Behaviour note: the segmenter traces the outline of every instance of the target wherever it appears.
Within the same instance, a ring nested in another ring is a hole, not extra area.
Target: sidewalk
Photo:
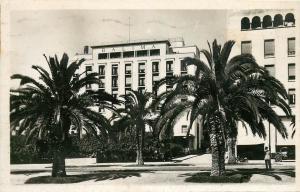
[[[66,167],[68,171],[82,170],[91,171],[109,171],[136,170],[143,171],[141,170],[154,171],[180,171],[185,170],[189,171],[202,170],[210,170],[211,164],[211,154],[205,154],[203,155],[191,155],[175,159],[170,162],[145,162],[145,166],[137,166],[135,162],[121,163],[96,163],[96,158],[84,158],[70,159],[66,159]],[[11,166],[11,171],[14,172],[30,170],[32,171],[45,170],[51,170],[52,164],[15,164]],[[265,165],[264,160],[250,160],[246,163],[240,163],[233,165],[226,165],[226,170],[233,169],[264,169]],[[295,169],[295,162],[276,162],[272,161],[272,168],[277,169]]]

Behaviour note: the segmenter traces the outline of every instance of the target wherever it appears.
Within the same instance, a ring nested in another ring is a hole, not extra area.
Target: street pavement
[[[211,164],[211,155],[207,154],[202,155],[191,155],[176,159],[170,162],[146,162],[144,166],[136,166],[135,162],[125,163],[97,163],[95,158],[66,159],[66,170],[68,175],[80,175],[87,174],[87,177],[79,183],[94,184],[107,184],[109,185],[116,184],[120,185],[125,184],[176,184],[180,185],[184,184],[193,185],[196,183],[186,183],[185,179],[193,174],[198,172],[209,171]],[[21,165],[11,165],[11,184],[24,184],[29,178],[41,176],[46,176],[51,174],[51,164],[25,164]],[[272,162],[273,168],[277,172],[276,175],[258,174],[253,174],[249,182],[250,183],[270,183],[274,184],[291,183],[295,182],[295,177],[291,177],[279,171],[290,169],[295,169],[295,162]],[[263,160],[251,161],[249,159],[248,163],[240,163],[236,165],[226,165],[226,170],[264,170],[265,165]]]

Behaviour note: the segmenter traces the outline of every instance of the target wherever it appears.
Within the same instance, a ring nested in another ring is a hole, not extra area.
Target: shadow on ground
[[[141,167],[153,167],[155,166],[164,167],[175,166],[173,167],[178,166],[196,166],[192,164],[187,164],[181,163],[183,164],[177,164],[171,163],[169,164],[146,164]],[[126,165],[122,167],[139,167],[138,165],[134,164],[130,165]]]
[[[295,178],[295,170],[293,169],[284,169],[267,171],[263,169],[257,169],[253,168],[255,169],[241,169],[227,170],[226,172],[226,176],[218,177],[212,177],[210,176],[210,172],[206,171],[197,173],[190,173],[179,175],[179,177],[184,177],[188,176],[185,180],[185,182],[204,183],[246,183],[250,181],[251,177],[255,174],[261,175],[270,176],[272,177],[278,181],[282,181],[282,177],[281,176],[283,175]]]
[[[22,170],[20,171],[11,171],[11,174],[19,175],[18,174],[30,175],[34,174],[48,172],[52,172],[48,170]]]
[[[24,183],[27,184],[52,184],[73,183],[77,183],[91,180],[95,180],[95,182],[99,181],[108,180],[113,180],[122,178],[133,177],[141,177],[141,173],[144,172],[142,173],[148,172],[146,171],[108,171],[110,172],[102,171],[97,171],[87,174],[71,175],[67,175],[69,176],[58,178],[60,177],[43,176],[34,177],[29,179]],[[148,171],[149,173],[153,173],[149,171]]]

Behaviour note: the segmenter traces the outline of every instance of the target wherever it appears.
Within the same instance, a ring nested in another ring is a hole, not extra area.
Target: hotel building
[[[174,75],[180,75],[193,74],[194,70],[194,66],[185,66],[182,60],[187,57],[199,58],[200,53],[196,45],[186,46],[182,38],[175,38],[177,39],[157,40],[142,40],[133,42],[109,43],[84,48],[84,53],[75,55],[75,59],[85,58],[86,60],[79,70],[79,74],[87,70],[87,73],[96,72],[100,74],[100,78],[102,82],[101,86],[95,85],[90,85],[86,86],[86,90],[101,90],[111,94],[117,98],[121,95],[125,95],[127,90],[137,90],[143,92],[153,92],[153,86],[161,79],[170,77]],[[191,136],[189,141],[187,141],[186,137],[189,119],[187,114],[179,118],[174,128],[174,137],[176,141],[183,144],[186,148],[195,149],[201,149],[202,130],[200,127],[200,123],[195,122],[190,132]],[[167,81],[167,83],[161,87],[156,94],[159,94],[174,87],[171,81]],[[111,115],[109,111],[103,110],[100,105],[99,107],[95,107],[95,110],[99,110],[107,116]]]
[[[228,13],[228,27],[227,38],[237,41],[232,51],[231,56],[243,53],[252,53],[258,64],[265,67],[269,72],[273,76],[283,83],[288,93],[289,97],[288,101],[294,114],[295,114],[296,92],[296,69],[297,61],[295,46],[296,34],[295,16],[293,10],[249,10],[245,11],[233,11]],[[292,153],[295,152],[295,138],[291,138],[292,132],[291,119],[287,118],[282,111],[274,107],[275,111],[281,116],[283,122],[287,128],[288,134],[288,139],[283,139],[273,126],[266,121],[265,124],[267,135],[266,140],[253,135],[249,129],[248,134],[240,124],[237,142],[237,153],[241,156],[263,156],[264,146],[270,147],[272,153],[278,152],[281,148],[285,147],[289,149]],[[259,153],[260,155],[254,155],[254,153]]]

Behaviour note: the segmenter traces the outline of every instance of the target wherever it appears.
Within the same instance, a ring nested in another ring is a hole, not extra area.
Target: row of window
[[[174,64],[172,60],[166,62],[166,72],[173,72],[174,68]],[[154,73],[158,73],[159,71],[159,63],[158,61],[154,61],[153,63],[152,61],[152,72]],[[147,63],[141,62],[139,63],[138,64],[138,72],[141,73],[145,73],[145,64]],[[99,65],[99,75],[101,76],[105,76],[105,65]],[[125,74],[131,74],[131,63],[126,63],[125,66]],[[118,64],[114,64],[113,66],[112,64],[112,75],[118,75]],[[187,72],[187,68],[186,64],[182,61],[181,60],[181,66],[180,68],[183,74]],[[86,66],[86,71],[87,73],[92,72],[92,66]]]
[[[159,56],[160,54],[160,49],[154,49],[150,50],[146,50],[130,51],[118,52],[104,53],[100,53],[98,54],[98,58],[99,60],[106,59],[126,58],[137,57],[154,56]]]
[[[275,40],[273,39],[267,39],[269,40],[264,40],[264,57],[268,58],[269,57],[275,57]],[[295,56],[295,37],[293,37],[287,39],[287,47],[288,47],[287,51],[287,55],[290,56]],[[245,53],[251,54],[252,52],[252,42],[250,41],[242,41],[241,44],[241,53],[243,54],[247,54]]]
[[[145,64],[146,63],[142,62],[138,64],[138,81],[139,89],[144,89],[145,83]],[[129,63],[125,64],[125,88],[130,88],[131,86],[132,81],[131,76],[131,65],[132,64]],[[112,67],[112,74],[111,72],[112,78],[112,89],[117,89],[118,87],[118,64],[113,64]],[[155,61],[156,62],[152,62],[153,81],[153,85],[154,85],[160,80],[159,77],[159,62]],[[99,77],[102,81],[102,82],[99,86],[100,89],[104,89],[105,87],[104,81],[105,77],[105,65],[99,65]],[[166,62],[166,76],[168,77],[172,77],[173,75],[173,61],[171,60]],[[181,73],[182,75],[187,74],[187,68],[185,64],[182,60],[181,63]],[[92,72],[92,66],[86,66],[86,73],[88,73]],[[173,85],[171,81],[167,81],[167,88],[171,88]],[[87,85],[87,89],[91,89],[91,85]]]
[[[295,74],[296,76],[295,69],[295,63],[289,63],[288,66],[288,81],[295,81]],[[275,77],[275,66],[272,64],[268,65],[265,65],[265,67],[269,72],[269,74]]]
[[[247,17],[243,17],[241,20],[241,30],[259,29],[264,28],[280,27],[287,26],[295,26],[295,19],[293,14],[291,13],[289,13],[285,15],[285,19],[282,18],[284,17],[280,14],[276,14],[274,17],[273,21],[272,22],[272,17],[269,15],[264,16],[262,22],[261,19],[259,16],[254,16],[250,23],[250,19]]]

